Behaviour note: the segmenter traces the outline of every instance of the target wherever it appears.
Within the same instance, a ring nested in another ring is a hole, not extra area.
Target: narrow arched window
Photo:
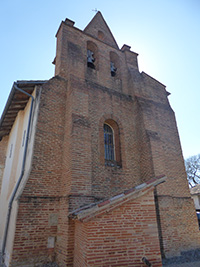
[[[113,130],[108,124],[104,124],[104,144],[105,156],[105,160],[112,161],[116,160],[115,159],[115,155],[114,142],[114,134]]]
[[[113,167],[121,168],[122,166],[121,148],[120,141],[120,128],[117,122],[110,118],[105,120],[102,119],[99,126],[100,126],[99,131],[100,129],[99,135],[100,133],[100,162],[106,166]]]

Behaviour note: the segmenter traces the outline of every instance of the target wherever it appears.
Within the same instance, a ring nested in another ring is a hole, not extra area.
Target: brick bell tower
[[[23,177],[12,208],[5,249],[6,259],[13,266],[41,266],[45,263],[53,262],[61,266],[78,266],[82,267],[105,266],[120,266],[121,256],[128,265],[141,266],[143,255],[152,260],[154,266],[162,266],[161,257],[166,258],[178,257],[188,251],[193,252],[200,247],[199,229],[193,202],[190,196],[174,112],[170,106],[165,86],[144,72],[139,72],[137,58],[138,54],[130,50],[130,46],[125,45],[120,49],[100,12],[99,11],[83,31],[75,27],[73,21],[67,19],[61,23],[57,33],[57,47],[55,61],[55,76],[47,81],[18,81],[18,86],[34,94],[33,122],[28,147],[28,158]],[[9,135],[20,145],[23,138],[21,131],[18,139],[15,135],[15,129]],[[7,204],[9,193],[3,198]],[[28,109],[23,108],[23,114],[28,114]],[[8,176],[1,183],[7,184]],[[166,177],[165,182],[161,184],[162,177]],[[11,94],[10,101],[16,103]],[[94,256],[97,261],[94,265]],[[19,124],[14,123],[14,128]],[[87,215],[92,220],[88,221]]]
[[[163,84],[143,72],[139,73],[137,58],[138,54],[130,50],[130,46],[125,45],[120,49],[100,12],[98,12],[86,28],[82,31],[74,27],[74,22],[67,19],[61,24],[57,34],[57,49],[55,61],[55,74],[67,80],[67,102],[63,160],[63,178],[67,172],[67,185],[63,189],[69,197],[69,210],[71,211],[83,205],[110,197],[144,182],[155,176],[166,175],[167,179],[165,183],[159,187],[155,193],[161,249],[163,257],[178,255],[183,251],[197,248],[199,243],[197,245],[198,226],[192,202],[188,188],[179,138],[174,113],[168,101],[168,93]]]

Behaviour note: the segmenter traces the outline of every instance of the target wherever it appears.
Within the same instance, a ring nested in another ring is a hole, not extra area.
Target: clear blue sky
[[[172,107],[175,112],[184,156],[185,158],[200,153],[200,29],[200,0],[111,0],[75,0],[71,1],[63,0],[1,0],[0,11],[0,31],[1,37],[0,48],[1,54],[0,77],[1,82],[0,89],[0,115],[3,110],[13,82],[17,80],[29,80],[50,79],[54,74],[54,66],[52,62],[55,56],[56,41],[55,36],[61,21],[69,18],[75,21],[75,26],[83,30],[95,14],[94,9],[101,11],[111,30],[120,48],[124,44],[131,45],[131,50],[138,53],[139,66],[140,70],[145,72],[167,86],[167,90],[172,94],[169,98]]]

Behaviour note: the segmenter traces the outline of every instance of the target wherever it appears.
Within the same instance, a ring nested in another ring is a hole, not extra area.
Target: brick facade
[[[93,266],[128,266],[141,267],[145,266],[142,260],[143,257],[147,258],[152,265],[158,267],[162,266],[158,234],[155,208],[154,201],[154,193],[152,189],[151,191],[137,199],[131,200],[112,210],[108,211],[108,206],[103,214],[97,215],[95,218],[85,222],[80,221],[76,221],[75,225],[74,254],[74,266],[86,267]]]
[[[10,266],[33,266],[49,262],[55,262],[60,266],[142,266],[141,258],[147,255],[155,266],[161,266],[160,249],[163,258],[178,255],[183,251],[199,248],[200,244],[198,225],[193,205],[188,188],[181,149],[174,113],[170,106],[165,86],[148,75],[138,70],[137,55],[126,44],[120,50],[100,12],[99,11],[83,32],[75,27],[73,22],[69,20],[62,22],[57,33],[57,48],[55,62],[55,76],[42,85],[42,90],[37,89],[35,101],[39,107],[29,177],[20,188],[21,192],[18,197],[18,212],[16,218],[16,227],[10,259]],[[152,191],[146,195],[125,204],[88,222],[74,221],[68,215],[75,210],[86,205],[98,202],[112,197],[163,174],[167,176],[166,182],[158,186],[155,191],[155,199]],[[104,135],[103,126],[106,121],[114,129],[116,161],[108,165],[104,158]],[[95,69],[87,67],[87,49],[94,51]],[[110,65],[111,60],[117,68],[116,75],[111,76]],[[109,238],[113,237],[116,246],[112,247]],[[0,159],[2,164],[4,158],[1,155]],[[100,243],[101,251],[97,250]],[[138,247],[138,240],[142,241]]]

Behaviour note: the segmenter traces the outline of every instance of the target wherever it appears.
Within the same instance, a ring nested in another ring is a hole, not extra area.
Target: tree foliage
[[[193,156],[186,159],[185,161],[185,165],[186,169],[187,177],[189,184],[191,187],[195,186],[195,185],[200,183],[200,154]]]

